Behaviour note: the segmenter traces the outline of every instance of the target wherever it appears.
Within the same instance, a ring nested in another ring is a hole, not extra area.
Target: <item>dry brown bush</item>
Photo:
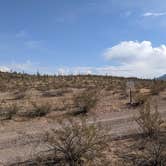
[[[156,139],[145,139],[137,140],[136,142],[120,152],[119,156],[122,160],[123,165],[132,166],[165,166],[166,164],[166,144],[165,139],[163,142],[162,139],[160,136]]]
[[[32,106],[33,106],[31,110],[26,110],[26,111],[19,114],[19,116],[25,117],[28,118],[32,118],[41,117],[46,115],[51,111],[51,107],[49,103],[39,104],[38,104],[34,102],[32,102]]]
[[[97,126],[93,124],[89,124],[84,120],[74,121],[70,119],[66,120],[64,120],[60,122],[59,121],[58,129],[55,129],[48,133],[47,138],[47,142],[51,151],[53,152],[51,156],[52,157],[51,162],[57,162],[57,165],[62,166],[84,166],[101,165],[106,164],[106,159],[105,152],[108,146],[108,144],[110,137],[105,132],[100,130]],[[47,163],[47,161],[47,160],[42,160],[40,157],[39,163]],[[48,160],[48,162],[50,162],[50,160]]]
[[[8,105],[8,106],[3,108],[2,106],[0,109],[0,120],[11,120],[13,117],[14,116],[17,114],[19,108],[18,107],[16,104],[11,104],[13,105]]]
[[[164,81],[156,80],[154,80],[152,85],[151,88],[151,94],[153,95],[157,95],[163,90],[166,88],[166,85]]]
[[[153,137],[160,132],[160,126],[162,122],[160,114],[158,111],[158,109],[157,104],[153,105],[152,104],[150,101],[147,101],[144,105],[139,111],[139,113],[138,117],[135,118],[135,120],[139,126],[141,130],[142,133],[146,136]]]
[[[84,91],[80,94],[74,98],[74,104],[78,109],[75,111],[71,113],[74,115],[85,114],[89,112],[91,108],[92,109],[96,104],[97,102],[97,91],[93,89],[89,90],[91,89],[88,89]]]

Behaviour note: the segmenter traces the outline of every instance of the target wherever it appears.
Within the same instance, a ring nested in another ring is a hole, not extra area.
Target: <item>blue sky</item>
[[[138,2],[134,0],[46,0],[0,0],[0,66],[2,70],[6,70],[10,69],[32,73],[38,70],[43,73],[55,73],[59,72],[67,74],[70,73],[89,73],[119,75],[127,76],[150,77],[154,77],[166,73],[166,30],[166,0],[139,0]]]

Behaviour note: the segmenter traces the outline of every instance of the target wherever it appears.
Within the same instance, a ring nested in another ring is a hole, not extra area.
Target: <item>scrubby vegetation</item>
[[[89,166],[94,165],[98,166],[107,165],[110,163],[106,156],[106,154],[110,140],[110,136],[105,130],[101,129],[99,125],[95,125],[95,123],[91,124],[88,124],[85,119],[78,119],[78,121],[74,121],[73,119],[64,119],[60,121],[59,121],[57,129],[53,129],[45,135],[45,142],[47,143],[48,149],[46,155],[42,154],[41,154],[37,157],[35,159],[20,163],[26,165],[41,165],[45,166],[47,165],[68,166],[85,166],[83,165]]]
[[[85,90],[76,96],[74,98],[74,103],[77,109],[71,113],[74,115],[87,114],[90,110],[91,109],[94,107],[97,102],[97,93],[95,89],[87,89]]]
[[[149,100],[144,105],[142,109],[140,109],[139,113],[135,119],[141,130],[142,131],[138,133],[139,135],[138,137],[134,139],[132,144],[127,147],[126,148],[126,149],[121,152],[119,152],[119,155],[125,165],[138,166],[164,166],[166,163],[166,140],[165,142],[166,134],[166,130],[161,128],[161,124],[165,122],[161,120],[161,116],[159,112],[158,111],[156,103]]]
[[[50,104],[49,103],[38,105],[36,104],[38,103],[33,102],[32,105],[32,109],[28,111],[22,113],[20,116],[22,116],[30,118],[41,117],[46,115],[50,112],[51,108]]]
[[[35,143],[40,144],[36,146],[47,145],[47,149],[33,156],[29,160],[17,163],[15,165],[36,165],[79,166],[108,165],[125,166],[141,166],[145,165],[150,166],[158,166],[165,165],[166,151],[165,132],[166,134],[165,120],[157,107],[157,103],[153,99],[157,97],[164,102],[165,95],[159,97],[166,87],[166,82],[158,80],[149,80],[133,78],[127,78],[107,76],[85,75],[56,76],[42,75],[39,73],[32,75],[17,73],[4,73],[0,72],[0,119],[3,125],[17,124],[19,127],[20,119],[22,127],[26,123],[27,126],[36,127],[29,125],[37,123],[47,125],[48,131],[44,131],[38,135],[34,132]],[[136,124],[136,130],[132,130],[133,133],[128,133],[128,128],[121,133],[124,135],[118,135],[120,131],[116,130],[116,126],[120,125],[119,129],[123,128],[131,120],[131,127]],[[128,112],[136,113],[134,119],[128,116]],[[132,82],[134,87],[128,87],[128,82]],[[38,136],[42,138],[43,142],[37,140]],[[19,129],[19,133],[23,136],[24,132]],[[110,138],[112,131],[115,135]],[[91,121],[96,118],[99,121]],[[41,127],[38,124],[37,130]],[[29,131],[26,127],[25,132]],[[123,116],[119,117],[121,112]],[[110,125],[113,125],[113,131]],[[101,122],[101,126],[97,125]],[[103,130],[107,127],[107,131]]]
[[[144,105],[143,108],[139,109],[139,114],[137,118],[135,119],[140,128],[142,133],[151,138],[157,136],[160,131],[160,125],[161,125],[163,121],[161,119],[160,113],[158,111],[157,103],[152,103],[151,101],[147,101]]]
[[[80,165],[103,165],[102,161],[106,160],[104,151],[105,151],[108,145],[109,140],[109,136],[105,132],[100,130],[98,127],[93,124],[88,124],[83,120],[79,121],[81,122],[76,122],[72,120],[66,120],[60,123],[60,127],[57,129],[51,131],[53,132],[48,133],[48,143],[53,151],[53,156],[54,160],[58,159],[59,161],[59,165],[67,165],[71,166]]]

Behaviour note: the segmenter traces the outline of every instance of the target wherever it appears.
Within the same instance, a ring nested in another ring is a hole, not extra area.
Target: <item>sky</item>
[[[102,0],[0,0],[0,71],[10,71],[10,70],[22,72],[33,73],[39,72],[47,74],[93,74],[110,75],[130,77],[151,78],[157,77],[166,73],[166,1],[164,0]]]

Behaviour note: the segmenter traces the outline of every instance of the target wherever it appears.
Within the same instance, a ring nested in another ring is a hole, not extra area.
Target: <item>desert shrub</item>
[[[149,95],[140,94],[139,92],[135,95],[135,99],[134,97],[135,102],[133,103],[137,103],[139,106],[145,104],[147,101],[149,97]]]
[[[63,92],[61,91],[47,91],[43,93],[43,96],[46,97],[56,97],[63,96]]]
[[[54,90],[43,92],[43,96],[46,97],[57,97],[62,96],[66,93],[71,93],[72,91],[68,89],[64,88],[60,89]]]
[[[97,93],[96,91],[92,89],[92,90],[91,90],[88,89],[84,91],[80,94],[74,98],[74,104],[77,108],[77,110],[71,113],[74,115],[85,114],[89,112],[91,108],[92,109],[94,107],[97,102]]]
[[[158,140],[152,140],[148,141],[145,147],[145,150],[140,157],[142,159],[141,163],[142,165],[157,166],[162,166],[166,165],[166,149],[165,145],[161,143],[161,141],[157,139]]]
[[[25,90],[21,91],[22,92],[19,91],[15,92],[14,95],[14,100],[19,100],[24,99],[25,95],[26,97]]]
[[[82,106],[83,107],[78,106],[80,107],[76,107],[72,108],[70,112],[69,111],[69,115],[75,116],[82,115],[86,115],[88,113],[88,109],[87,111],[86,107]]]
[[[27,110],[19,115],[21,116],[31,118],[41,117],[46,115],[50,112],[51,108],[50,104],[46,103],[47,104],[40,104],[40,105],[34,102],[32,102],[32,106],[33,106],[31,110]]]
[[[139,126],[142,132],[147,136],[152,137],[159,133],[160,131],[160,126],[162,122],[160,115],[160,113],[158,111],[157,104],[153,105],[152,105],[150,101],[147,101],[144,105],[139,111],[138,117],[135,118],[135,120]]]
[[[157,139],[153,139],[149,138],[144,140],[138,140],[133,144],[131,145],[124,151],[119,155],[124,165],[133,166],[165,166],[166,164],[166,142],[163,142],[159,135],[159,137]]]
[[[151,93],[153,95],[158,95],[160,91],[160,89],[158,87],[154,86],[153,88],[152,86]]]
[[[153,95],[157,95],[163,90],[166,88],[166,86],[165,82],[158,80],[153,80],[153,83],[151,87],[151,94]]]
[[[66,120],[59,122],[57,129],[53,129],[52,131],[48,133],[46,139],[51,151],[53,152],[52,155],[52,162],[58,161],[57,165],[74,166],[81,166],[85,165],[89,166],[94,165],[103,165],[102,161],[106,160],[106,157],[104,152],[108,146],[109,136],[105,134],[105,132],[100,130],[98,127],[93,124],[87,124],[84,120],[78,121],[77,122],[70,119],[71,120]],[[45,163],[48,161],[40,161]]]
[[[9,107],[3,108],[4,107],[0,108],[0,114],[1,120],[11,120],[13,116],[15,116],[17,114],[18,110],[18,108],[16,104],[12,104],[12,105],[7,106]]]

